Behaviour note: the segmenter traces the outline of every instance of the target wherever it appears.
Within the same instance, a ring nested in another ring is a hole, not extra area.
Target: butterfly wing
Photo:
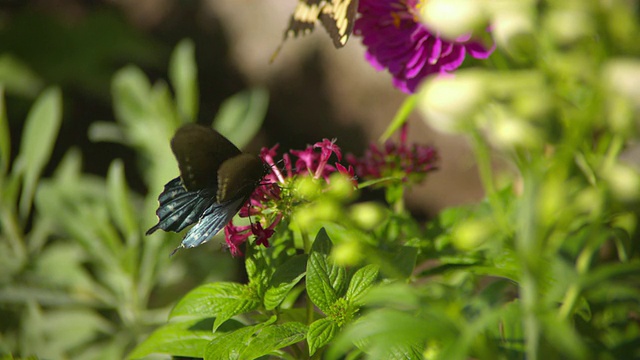
[[[314,28],[322,9],[326,4],[326,0],[300,0],[297,5],[290,19],[288,28],[285,31],[283,41],[284,41],[292,37],[298,37],[300,34],[305,35],[313,31]]]
[[[273,62],[287,39],[309,34],[314,30],[316,21],[320,20],[331,38],[335,47],[340,48],[345,45],[353,29],[356,14],[358,6],[358,0],[299,0],[297,5],[290,19],[289,24],[284,33],[282,42],[271,57],[271,61]]]
[[[237,198],[221,204],[215,202],[208,207],[196,225],[193,226],[187,233],[178,248],[174,252],[181,248],[192,248],[207,242],[223,228],[237,213],[248,198]]]
[[[221,230],[233,217],[247,200],[268,169],[258,156],[247,154],[242,154],[238,148],[213,129],[195,124],[189,124],[179,128],[171,142],[171,147],[177,160],[181,175],[167,183],[159,197],[159,206],[156,213],[159,219],[158,223],[147,231],[147,236],[158,229],[178,232],[190,225],[195,224],[186,234],[179,248],[191,248],[205,243]]]
[[[183,184],[188,191],[198,190],[207,188],[216,190],[218,186],[218,170],[225,160],[241,154],[239,149],[223,136],[216,131],[209,127],[195,124],[187,124],[178,129],[171,142],[171,148],[177,160]]]
[[[224,203],[239,198],[243,198],[248,199],[266,173],[268,169],[260,158],[254,155],[244,153],[229,159],[222,163],[218,172],[218,187],[216,197],[218,203]]]
[[[342,47],[347,43],[348,39],[351,34],[353,29],[358,6],[358,0],[332,0],[322,7],[322,8],[319,18],[324,27],[329,34],[335,47],[338,48]]]
[[[159,220],[158,223],[147,231],[145,235],[149,235],[159,229],[167,231],[179,232],[188,226],[198,221],[203,215],[206,209],[212,205],[215,201],[215,195],[212,190],[187,191],[182,184],[181,179],[178,177],[166,184],[163,191],[158,198],[159,206],[156,212]]]

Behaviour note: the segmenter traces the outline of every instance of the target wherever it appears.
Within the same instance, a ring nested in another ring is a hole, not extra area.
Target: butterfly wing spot
[[[301,2],[297,6],[294,12],[293,17],[294,20],[305,22],[313,22],[317,19],[320,12],[324,7],[325,3],[309,5]]]
[[[229,178],[224,177],[220,177],[222,178],[219,178],[218,190],[216,196],[216,197],[219,203],[221,199],[225,199],[227,195],[228,186],[229,182]]]
[[[199,185],[192,165],[191,158],[187,155],[184,159],[184,168],[185,168],[188,179],[189,185],[190,183],[192,187],[196,187]]]

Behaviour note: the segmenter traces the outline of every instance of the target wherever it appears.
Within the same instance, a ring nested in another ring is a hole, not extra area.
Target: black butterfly
[[[147,231],[147,236],[158,229],[169,231],[178,232],[190,225],[196,223],[187,233],[180,245],[172,254],[181,248],[192,248],[207,242],[225,226],[247,201],[269,168],[258,156],[243,153],[227,139],[211,128],[194,124],[187,124],[178,129],[171,142],[171,148],[177,160],[181,175],[167,183],[159,197],[159,206],[156,212],[159,219],[158,223]]]
[[[288,26],[284,33],[283,41],[272,57],[273,60],[286,40],[293,37],[298,37],[300,34],[305,35],[313,31],[316,21],[320,21],[330,36],[336,48],[341,48],[347,43],[348,39],[352,32],[357,11],[358,5],[358,0],[298,0],[298,3],[292,15]]]

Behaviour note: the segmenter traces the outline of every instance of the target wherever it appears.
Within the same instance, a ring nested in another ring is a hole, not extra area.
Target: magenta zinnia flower
[[[406,93],[414,93],[424,78],[431,74],[445,74],[458,68],[462,63],[467,53],[476,58],[483,59],[488,57],[493,51],[493,47],[488,49],[476,41],[471,41],[469,34],[452,41],[442,39],[427,28],[425,24],[419,21],[419,12],[420,0],[360,0],[358,9],[360,16],[354,25],[354,33],[363,37],[363,44],[367,47],[366,58],[377,70],[387,69],[392,74],[394,86]]]

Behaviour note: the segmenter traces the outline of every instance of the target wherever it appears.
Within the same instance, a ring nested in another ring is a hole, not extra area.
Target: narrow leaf
[[[134,248],[138,245],[139,234],[135,212],[130,199],[130,193],[126,181],[124,173],[124,165],[121,160],[114,160],[108,171],[107,176],[108,196],[107,198],[110,212],[120,232],[124,234],[130,248]]]
[[[197,80],[197,68],[195,60],[195,47],[193,41],[184,38],[176,47],[171,57],[169,68],[169,77],[175,92],[175,96],[178,112],[184,122],[193,122],[197,118],[198,110],[199,94]]]
[[[244,147],[257,133],[262,125],[267,108],[269,99],[268,92],[264,89],[260,88],[256,88],[239,93],[226,100],[221,106],[213,123],[213,127],[218,131],[223,134],[232,142],[240,148]]]
[[[43,82],[33,70],[29,68],[26,64],[15,57],[6,53],[0,56],[0,83],[2,83],[8,94],[16,94],[31,98],[34,98],[43,87]]]
[[[323,318],[318,320],[314,322],[309,326],[309,330],[307,336],[307,341],[309,345],[309,352],[311,356],[320,348],[324,346],[330,342],[335,336],[339,330],[339,326],[331,319],[327,318]]]
[[[20,212],[21,216],[26,217],[29,213],[38,180],[45,166],[49,161],[60,127],[62,119],[62,96],[59,88],[49,88],[40,95],[32,107],[27,117],[21,143],[20,152],[16,161],[19,165],[17,171],[21,171],[24,176],[24,185],[20,201]]]
[[[126,124],[134,124],[136,120],[143,119],[147,115],[148,109],[149,96],[151,89],[151,85],[143,72],[139,69],[132,66],[128,66],[117,72],[112,83],[113,108],[116,116],[119,121]]]
[[[11,157],[11,150],[10,131],[6,113],[4,91],[4,89],[0,84],[0,177],[7,173],[5,172],[8,170]]]

